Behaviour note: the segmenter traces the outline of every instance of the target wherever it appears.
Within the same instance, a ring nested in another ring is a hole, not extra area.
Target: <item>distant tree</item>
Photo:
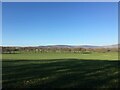
[[[107,52],[110,52],[112,50],[108,49]]]
[[[2,49],[2,53],[9,53],[7,54],[15,53],[19,51],[19,49],[15,47],[3,47]]]

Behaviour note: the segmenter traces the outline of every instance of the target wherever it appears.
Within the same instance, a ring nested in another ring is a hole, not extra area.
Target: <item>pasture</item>
[[[2,78],[3,88],[39,88],[43,89],[50,88],[94,88],[98,89],[103,88],[118,88],[119,68],[118,54],[117,52],[97,53],[86,54],[74,53],[36,53],[30,52],[32,53],[27,53],[7,54],[2,54],[2,59],[3,57],[2,64],[2,70],[3,68],[2,74]]]

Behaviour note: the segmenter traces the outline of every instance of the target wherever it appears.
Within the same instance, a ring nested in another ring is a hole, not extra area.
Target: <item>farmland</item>
[[[41,89],[50,88],[98,88],[96,89],[105,88],[116,88],[118,87],[119,69],[118,63],[119,65],[118,57],[118,53],[116,52],[105,52],[107,53],[94,52],[89,54],[73,53],[68,52],[66,53],[53,53],[55,52],[47,53],[42,53],[26,52],[22,52],[24,53],[8,54],[2,54],[3,61],[2,62],[2,66],[3,70],[2,74],[3,84],[3,88],[43,88]]]
[[[101,1],[97,2],[93,0],[86,1],[82,2],[77,0],[73,2],[69,0],[63,1],[65,0],[57,1],[48,1],[36,2],[32,2],[28,0],[25,2],[19,0],[19,2],[13,2],[13,0],[4,0],[3,2],[1,1],[1,24],[0,55],[0,59],[2,55],[2,57],[0,70],[2,74],[0,74],[2,76],[0,82],[0,86],[2,82],[2,90],[11,89],[15,90],[20,89],[37,89],[37,88],[41,90],[61,88],[64,89],[73,89],[78,88],[78,90],[82,90],[82,88],[100,90],[104,88],[106,90],[119,89],[119,84],[118,86],[120,75],[120,65],[119,57],[120,47],[118,27],[118,14],[119,2],[110,2],[106,0],[106,2]]]

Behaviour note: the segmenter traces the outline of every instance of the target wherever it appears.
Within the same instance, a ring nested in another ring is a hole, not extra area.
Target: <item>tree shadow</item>
[[[97,88],[95,89],[104,88],[118,88],[119,71],[120,65],[119,67],[120,62],[118,61],[99,60],[90,60],[72,59],[54,59],[50,60],[8,60],[3,60],[2,64],[2,70],[3,68],[2,74],[3,84],[3,88],[43,88],[41,89],[50,88]]]

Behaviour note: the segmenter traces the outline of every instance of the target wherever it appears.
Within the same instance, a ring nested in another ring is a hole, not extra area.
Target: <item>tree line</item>
[[[41,52],[41,53],[48,52],[54,52],[58,53],[63,52],[70,52],[73,53],[71,52],[76,53],[85,53],[100,52],[104,53],[109,52],[116,52],[120,51],[120,47],[119,49],[117,48],[53,48],[55,47],[50,48],[46,48],[32,47],[2,47],[2,53],[4,53],[8,54],[6,53],[10,54],[14,53],[29,52],[36,52],[34,53]]]

